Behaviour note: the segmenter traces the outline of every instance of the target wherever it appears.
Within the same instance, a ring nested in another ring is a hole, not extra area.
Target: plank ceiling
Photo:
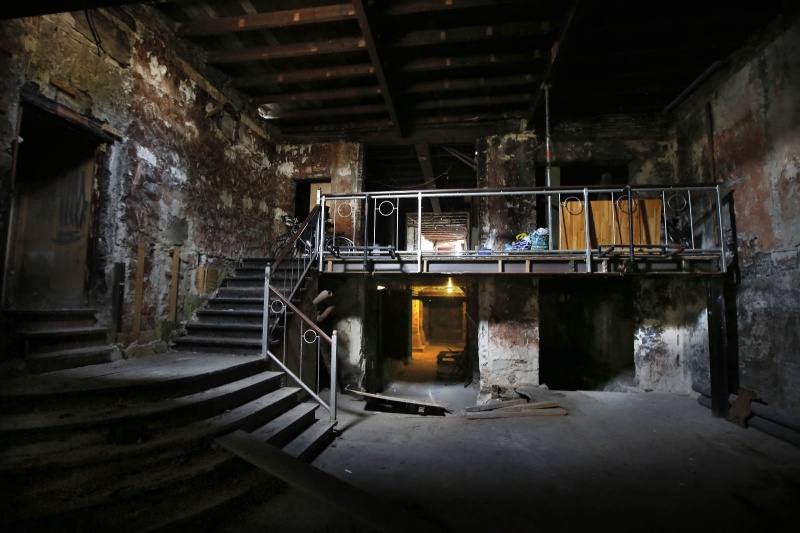
[[[567,119],[591,119],[610,114],[662,115],[697,79],[748,41],[748,37],[793,3],[774,0],[760,3],[756,10],[752,4],[726,1],[566,0],[236,0],[163,0],[150,3],[181,36],[205,51],[207,62],[226,74],[262,116],[267,129],[286,142],[349,140],[365,142],[365,178],[369,190],[476,187],[475,140],[491,134],[543,129],[544,111],[543,85],[549,84],[551,125]],[[6,4],[6,17],[53,11],[50,1]],[[123,0],[64,0],[55,4],[69,10],[128,3]]]

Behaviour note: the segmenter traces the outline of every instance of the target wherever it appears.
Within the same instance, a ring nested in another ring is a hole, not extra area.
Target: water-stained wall
[[[93,290],[96,305],[102,308],[110,303],[113,263],[123,263],[126,275],[123,332],[132,328],[139,244],[144,242],[141,330],[156,331],[168,315],[173,249],[179,249],[178,319],[188,318],[198,299],[198,267],[225,269],[246,256],[263,256],[275,236],[284,230],[279,215],[293,211],[295,178],[330,176],[337,191],[361,190],[360,144],[344,143],[296,147],[276,145],[254,111],[239,94],[227,88],[225,76],[204,65],[190,46],[175,38],[154,12],[145,6],[135,5],[5,21],[1,23],[3,48],[0,58],[5,69],[0,88],[0,133],[2,137],[2,210],[8,214],[11,155],[22,88],[62,107],[79,120],[105,126],[119,138],[107,146],[100,170],[99,199],[97,283]]]
[[[800,415],[800,348],[800,260],[797,255],[800,244],[800,81],[800,20],[779,20],[761,39],[725,62],[709,80],[675,111],[679,169],[683,175],[698,176],[701,181],[721,181],[726,192],[732,191],[735,219],[735,242],[729,229],[727,243],[738,255],[733,260],[736,299],[737,323],[729,325],[738,332],[739,385],[756,392],[765,402],[778,409]]]
[[[491,396],[493,386],[504,389],[539,385],[539,304],[538,297],[539,281],[535,278],[523,276],[498,276],[482,278],[478,281],[478,354],[480,374],[480,400],[485,401]]]

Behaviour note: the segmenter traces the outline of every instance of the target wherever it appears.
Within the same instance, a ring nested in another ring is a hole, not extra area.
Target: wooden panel
[[[631,215],[625,198],[613,203],[609,200],[589,200],[589,218],[590,244],[593,249],[600,245],[607,246],[613,244],[630,244],[629,224],[632,216],[633,226],[633,243],[644,245],[659,245],[661,236],[661,220],[662,204],[661,199],[638,199],[634,201],[634,209]],[[566,250],[586,248],[585,233],[585,218],[583,202],[579,200],[568,200],[559,205],[559,249]]]

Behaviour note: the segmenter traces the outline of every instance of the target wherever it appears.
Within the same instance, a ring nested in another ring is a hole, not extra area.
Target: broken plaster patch
[[[167,68],[166,65],[160,65],[157,58],[153,54],[150,57],[150,74],[152,78],[160,84],[167,72]]]
[[[182,80],[179,85],[179,92],[183,99],[184,103],[190,103],[194,101],[196,97],[196,83],[192,80]]]
[[[151,151],[147,148],[143,146],[137,146],[137,156],[142,160],[148,164],[153,167],[157,166],[157,156]]]
[[[278,168],[278,174],[286,177],[290,177],[296,173],[295,165],[291,162],[286,162],[281,164]]]

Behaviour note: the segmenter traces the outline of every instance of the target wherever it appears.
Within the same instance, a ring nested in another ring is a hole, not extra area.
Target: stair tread
[[[100,345],[96,346],[89,346],[77,348],[51,351],[47,352],[41,352],[26,355],[25,359],[44,360],[62,357],[80,356],[101,353],[109,353],[115,348],[111,345]]]
[[[319,408],[319,404],[307,402],[299,404],[263,426],[251,432],[252,435],[265,442],[271,442],[280,437],[283,432],[297,420],[310,413],[312,413]]]
[[[111,462],[122,458],[153,453],[162,449],[213,438],[236,430],[271,407],[296,395],[301,389],[293,387],[284,387],[219,415],[187,425],[160,435],[141,443],[126,445],[99,443],[87,446],[85,442],[78,442],[76,447],[69,448],[65,442],[37,443],[33,447],[19,446],[0,453],[0,472],[19,471],[19,470],[73,467],[93,463]]]
[[[74,336],[98,333],[107,333],[109,328],[102,326],[82,326],[84,327],[62,328],[24,328],[19,331],[27,337]]]
[[[264,360],[262,356],[238,356],[211,354],[183,354],[178,352],[131,359],[124,359],[101,365],[60,370],[34,376],[24,376],[0,379],[0,400],[9,401],[19,398],[32,398],[49,396],[67,393],[125,389],[136,387],[152,388],[155,384],[176,383],[195,379],[200,376],[252,365],[263,366]]]
[[[235,309],[202,309],[197,311],[197,315],[234,315],[257,316],[263,316],[263,310]]]
[[[285,446],[283,447],[283,451],[296,458],[302,458],[312,447],[331,433],[333,428],[337,422],[318,420],[316,422]]]
[[[199,328],[206,329],[239,330],[252,331],[262,331],[262,324],[225,323],[205,322],[190,322],[185,325],[187,329]]]
[[[247,346],[260,346],[262,340],[260,336],[258,338],[252,337],[212,337],[202,336],[186,335],[175,339],[172,341],[178,344],[205,344],[220,345],[229,344]]]
[[[247,387],[256,386],[261,383],[277,381],[283,376],[282,372],[267,371],[197,393],[140,405],[93,406],[76,409],[63,408],[57,411],[47,412],[28,413],[17,415],[7,415],[0,419],[0,432],[23,431],[49,428],[60,429],[77,427],[100,423],[106,423],[124,418],[131,419],[158,415],[181,409],[196,407]]]

